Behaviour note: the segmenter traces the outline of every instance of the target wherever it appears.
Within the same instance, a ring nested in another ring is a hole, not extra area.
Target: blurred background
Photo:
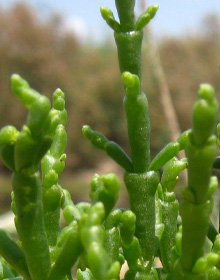
[[[122,179],[123,171],[117,165],[102,152],[92,146],[83,136],[81,132],[82,125],[86,124],[101,132],[110,139],[118,143],[130,154],[126,129],[125,114],[123,108],[123,99],[124,93],[118,68],[116,48],[113,38],[113,33],[106,25],[99,12],[99,6],[108,6],[115,12],[113,0],[84,0],[80,1],[72,0],[28,0],[24,1],[12,0],[0,0],[0,128],[10,123],[20,129],[25,121],[27,112],[12,95],[10,89],[10,77],[12,73],[17,73],[27,80],[34,89],[50,97],[56,88],[60,87],[66,94],[66,105],[68,112],[68,122],[67,126],[68,138],[66,169],[61,176],[61,185],[72,193],[75,203],[81,199],[88,200],[89,182],[95,172],[101,175],[110,172],[116,172]],[[155,18],[146,30],[146,35],[143,47],[143,88],[149,99],[152,135],[151,139],[152,159],[157,152],[180,132],[190,128],[192,107],[197,95],[199,84],[206,82],[210,83],[215,87],[218,99],[220,100],[220,73],[218,67],[220,60],[220,9],[219,0],[206,1],[202,0],[171,0],[148,1],[147,5],[159,4],[160,8]],[[0,180],[0,213],[10,209],[10,174],[0,162],[1,173]],[[147,3],[141,0],[137,1],[137,13],[138,15]],[[123,186],[120,205],[125,207],[127,202]],[[164,101],[164,93],[168,98],[169,102]]]

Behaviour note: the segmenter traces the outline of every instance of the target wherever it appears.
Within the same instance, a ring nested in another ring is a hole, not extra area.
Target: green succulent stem
[[[115,0],[115,2],[116,6],[120,21],[121,29],[122,27],[122,32],[129,32],[134,30],[135,20],[134,12],[135,0],[122,0],[124,1],[119,0]]]
[[[43,208],[41,197],[41,188],[40,175],[38,172],[33,175],[28,177],[20,173],[14,173],[12,180],[12,184],[15,198],[16,210],[16,220],[19,238],[22,243],[22,247],[25,253],[26,260],[31,277],[34,280],[45,280],[49,273],[51,265],[50,260],[49,247],[47,239],[44,221]]]
[[[26,261],[25,256],[23,252],[16,243],[12,239],[4,230],[0,229],[0,254],[14,269],[15,267],[16,272],[23,276],[25,280],[31,280]]]
[[[121,73],[128,72],[129,72],[138,76],[141,81],[142,73],[142,54],[141,54],[143,35],[143,31],[131,31],[129,32],[115,32],[114,35],[118,51],[118,57],[119,65]]]
[[[193,273],[197,272],[196,263],[203,257],[205,240],[208,232],[210,215],[212,211],[213,203],[210,190],[212,185],[211,172],[216,153],[216,137],[213,135],[217,117],[218,107],[214,94],[214,89],[210,86],[205,84],[200,86],[199,94],[200,98],[194,106],[193,115],[193,128],[189,135],[188,141],[186,147],[186,153],[188,160],[188,188],[184,190],[182,202],[180,206],[180,214],[182,218],[182,250],[181,263],[183,271],[187,271],[189,274],[186,279],[194,279],[195,276],[189,276]],[[207,279],[207,270],[198,272],[202,279]]]
[[[136,216],[136,230],[135,234],[138,239],[140,243],[142,254],[145,260],[152,262],[154,254],[155,238],[155,195],[156,191],[159,181],[159,177],[157,172],[151,171],[152,172],[141,173],[143,174],[131,173],[125,173],[124,179],[129,195],[130,207]]]

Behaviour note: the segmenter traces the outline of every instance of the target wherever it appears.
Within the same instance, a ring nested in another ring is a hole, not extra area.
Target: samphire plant
[[[92,178],[90,195],[91,203],[82,202],[75,205],[68,192],[59,185],[58,178],[64,168],[66,156],[64,152],[67,140],[65,129],[67,118],[64,93],[59,89],[54,92],[52,108],[49,99],[32,89],[27,82],[17,75],[13,75],[11,81],[13,93],[28,110],[27,122],[19,132],[14,126],[5,126],[0,132],[0,150],[2,161],[12,172],[12,210],[15,215],[15,223],[19,241],[14,241],[4,230],[0,228],[0,279],[49,280],[118,280],[122,264],[126,261],[129,268],[123,279],[128,280],[151,280],[155,279],[180,280],[220,280],[220,237],[219,232],[210,221],[213,204],[213,196],[218,184],[217,178],[211,175],[213,168],[219,168],[220,160],[216,155],[216,143],[220,144],[214,134],[218,111],[218,106],[213,88],[207,84],[202,84],[199,89],[199,99],[194,105],[192,121],[192,129],[183,132],[175,142],[170,142],[152,161],[150,154],[150,123],[147,96],[142,92],[141,61],[141,49],[144,26],[155,16],[158,6],[151,6],[136,20],[134,14],[135,0],[115,0],[120,22],[116,21],[110,9],[101,7],[102,16],[113,30],[118,50],[118,56],[125,92],[124,104],[127,120],[128,137],[131,149],[131,159],[118,144],[109,140],[102,134],[93,130],[88,126],[83,126],[83,134],[94,146],[104,151],[125,170],[124,181],[128,192],[130,204],[130,209],[114,209],[119,193],[120,183],[118,178],[112,173],[101,176],[96,175]],[[188,173],[188,187],[183,190],[180,205],[173,192],[180,172],[185,169]],[[186,150],[186,158],[178,160],[177,155],[180,150]],[[60,229],[60,218],[61,210],[67,225]],[[156,259],[161,261],[161,266],[157,267]],[[158,170],[163,169],[162,176]]]

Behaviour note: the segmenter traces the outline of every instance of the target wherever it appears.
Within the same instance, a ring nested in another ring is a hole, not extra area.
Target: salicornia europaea
[[[120,193],[120,182],[117,176],[112,173],[101,175],[95,174],[91,179],[90,202],[74,203],[69,192],[60,186],[59,177],[65,166],[67,137],[65,128],[67,120],[67,112],[65,108],[65,95],[59,88],[54,92],[52,106],[49,99],[31,88],[27,82],[17,75],[13,75],[11,81],[13,93],[28,110],[27,122],[20,131],[10,125],[0,129],[0,153],[2,161],[12,172],[12,210],[15,216],[15,223],[19,242],[14,241],[4,230],[0,228],[0,279],[35,280],[119,280],[122,265],[126,262],[128,267],[124,280],[220,280],[220,234],[210,219],[213,205],[213,195],[218,185],[217,177],[212,176],[212,168],[220,169],[220,158],[216,157],[217,151],[216,141],[220,147],[220,141],[215,135],[215,128],[218,115],[218,106],[213,87],[207,84],[201,84],[199,91],[199,99],[193,108],[192,128],[183,132],[176,140],[167,144],[152,160],[150,150],[150,124],[148,100],[142,88],[142,66],[141,52],[144,28],[156,14],[159,6],[153,5],[136,19],[134,11],[135,0],[115,0],[119,21],[117,21],[109,8],[101,7],[101,13],[106,22],[113,30],[118,52],[119,66],[125,93],[124,106],[127,122],[127,129],[130,148],[130,155],[118,144],[99,132],[95,131],[88,125],[84,125],[82,131],[84,136],[97,148],[101,149],[120,166],[124,169],[124,182],[128,193],[130,205],[129,209],[115,208]],[[183,190],[180,204],[176,197],[175,190],[180,172],[188,169],[188,186]],[[186,158],[178,159],[178,152],[186,150]],[[220,124],[217,132],[220,136]],[[162,265],[156,265],[159,259]]]

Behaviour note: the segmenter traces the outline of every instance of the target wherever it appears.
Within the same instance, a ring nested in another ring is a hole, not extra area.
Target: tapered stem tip
[[[201,84],[199,89],[199,93],[198,91],[200,97],[203,99],[208,100],[206,101],[211,101],[213,100],[215,96],[215,92],[213,87],[211,85],[207,84]]]
[[[17,74],[13,74],[11,77],[11,81],[12,87],[29,87],[29,84]]]
[[[124,72],[122,75],[122,79],[125,86],[128,87],[128,88],[133,86],[135,82],[135,80],[134,75],[129,72]]]
[[[84,125],[82,128],[82,132],[85,137],[88,133],[89,132],[91,131],[91,127],[88,125]]]

